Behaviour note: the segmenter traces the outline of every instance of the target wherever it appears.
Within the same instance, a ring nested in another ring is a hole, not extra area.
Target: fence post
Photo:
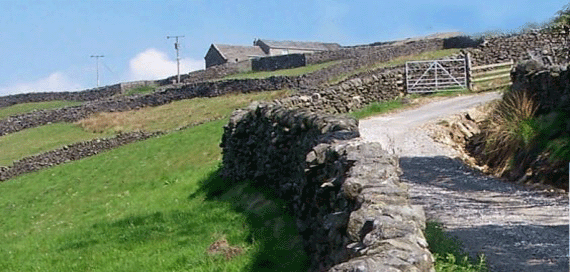
[[[473,90],[472,77],[471,67],[472,68],[470,53],[468,52],[467,51],[465,55],[466,75],[466,79],[467,87],[469,90]]]

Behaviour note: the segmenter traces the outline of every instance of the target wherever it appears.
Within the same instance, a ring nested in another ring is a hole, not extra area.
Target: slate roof
[[[258,56],[260,57],[267,56],[261,48],[257,46],[240,46],[232,45],[216,44],[212,44],[217,50],[222,55],[224,59],[232,61],[236,59],[243,60],[249,57],[254,56]]]
[[[301,49],[319,51],[334,50],[342,48],[338,43],[330,43],[310,42],[288,41],[278,41],[261,39],[259,40],[271,48]]]

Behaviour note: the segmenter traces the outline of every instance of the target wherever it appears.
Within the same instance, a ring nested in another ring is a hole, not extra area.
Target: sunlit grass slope
[[[30,112],[36,110],[50,109],[54,109],[69,106],[74,106],[82,104],[82,102],[64,101],[50,101],[46,102],[39,102],[18,104],[6,107],[0,108],[0,119],[3,119],[13,115],[16,115]]]
[[[279,91],[265,92],[242,94],[235,94],[209,98],[198,98],[178,101],[168,104],[156,107],[150,107],[132,111],[108,113],[100,113],[76,123],[88,131],[123,131],[144,130],[148,131],[165,130],[170,130],[199,122],[227,117],[236,109],[246,106],[253,101],[257,101],[264,100],[269,101],[286,96],[292,90],[283,90]]]
[[[0,218],[0,271],[248,271],[252,270],[285,271],[303,270],[305,259],[298,247],[291,251],[291,244],[295,244],[294,221],[280,215],[280,205],[270,205],[268,200],[260,202],[253,198],[241,199],[242,194],[214,197],[201,187],[205,180],[225,181],[215,178],[221,157],[219,145],[223,126],[228,120],[221,120],[123,147],[92,157],[16,178],[0,184],[0,208],[3,212]],[[272,222],[282,222],[286,234],[274,233],[274,225],[256,220],[268,215]],[[226,240],[227,251],[216,251],[215,242],[223,245]],[[257,206],[233,205],[240,202],[261,203]],[[226,184],[227,189],[234,184]]]

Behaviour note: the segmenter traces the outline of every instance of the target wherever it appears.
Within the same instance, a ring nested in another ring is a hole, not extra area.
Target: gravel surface
[[[474,257],[481,253],[485,255],[490,271],[569,271],[569,221],[568,196],[540,191],[499,180],[485,175],[464,165],[460,160],[454,158],[459,154],[450,147],[434,142],[423,127],[444,117],[466,111],[472,108],[500,97],[497,92],[457,97],[434,102],[412,110],[360,120],[361,140],[379,142],[387,149],[400,155],[400,165],[403,171],[402,180],[409,185],[409,191],[413,203],[423,205],[428,219],[442,223],[447,232],[457,237],[463,244],[467,253]]]

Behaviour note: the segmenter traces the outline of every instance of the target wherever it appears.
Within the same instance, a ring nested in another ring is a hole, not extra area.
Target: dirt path
[[[461,112],[500,97],[498,93],[486,93],[477,95],[456,97],[428,104],[413,110],[368,119],[360,121],[360,130],[363,140],[379,142],[388,149],[400,155],[400,162],[403,172],[402,179],[409,185],[412,202],[423,205],[428,219],[440,221],[449,233],[458,237],[463,243],[467,252],[474,258],[480,253],[485,254],[490,271],[568,271],[569,223],[568,197],[548,194],[489,177],[471,169],[458,160],[451,159],[457,155],[455,150],[433,141],[420,126],[446,116]]]

